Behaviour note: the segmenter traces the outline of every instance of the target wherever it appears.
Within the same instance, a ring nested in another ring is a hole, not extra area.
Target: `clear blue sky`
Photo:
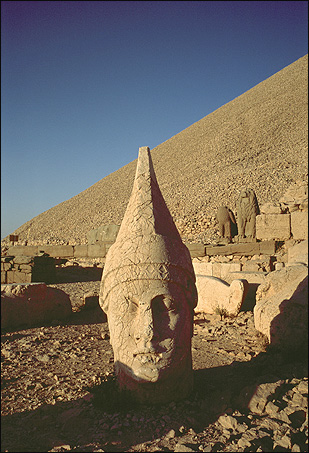
[[[2,83],[2,134],[1,169],[2,217],[1,239],[12,232],[28,220],[77,194],[136,158],[140,145],[153,148],[308,53],[308,5],[306,1],[137,1],[1,1]]]

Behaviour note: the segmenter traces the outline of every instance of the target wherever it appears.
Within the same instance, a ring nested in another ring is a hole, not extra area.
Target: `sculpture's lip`
[[[146,351],[140,351],[133,353],[133,358],[136,359],[143,364],[150,363],[156,364],[157,363],[168,356],[169,356],[172,349],[170,349],[162,352],[154,351],[150,351],[144,350]]]
[[[161,358],[163,354],[162,352],[158,353],[160,352],[152,352],[144,351],[142,352],[137,352],[133,353],[133,354],[134,359],[136,357],[151,356],[155,357],[159,357]]]
[[[161,356],[170,352],[171,350],[172,352],[172,348],[169,348],[169,349],[161,351],[160,351],[153,349],[135,350],[133,353],[133,355],[134,357],[140,355],[146,355],[144,354],[151,355],[156,355]]]

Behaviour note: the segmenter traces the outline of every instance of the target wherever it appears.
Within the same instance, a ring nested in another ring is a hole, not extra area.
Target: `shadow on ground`
[[[96,267],[85,267],[77,265],[70,266],[64,266],[66,267],[57,266],[55,273],[54,281],[49,283],[66,283],[81,282],[96,281],[100,281],[102,276],[103,269]]]
[[[138,406],[118,392],[113,375],[100,384],[86,389],[91,393],[83,398],[66,402],[58,402],[54,405],[43,405],[34,411],[17,413],[2,418],[2,451],[34,452],[47,451],[58,445],[70,445],[76,451],[94,451],[93,449],[87,450],[85,446],[96,443],[105,451],[124,451],[134,445],[146,442],[163,436],[173,428],[176,433],[176,438],[182,435],[179,431],[180,426],[192,427],[196,433],[200,433],[218,418],[226,409],[239,410],[246,415],[248,404],[255,392],[257,385],[295,377],[302,378],[307,375],[307,359],[302,355],[283,356],[272,351],[260,354],[249,362],[233,362],[232,365],[194,371],[194,388],[190,397],[186,400],[164,406]],[[169,416],[170,423],[162,424],[165,416]],[[286,392],[288,384],[284,383],[282,387],[282,393]],[[129,413],[131,414],[130,423],[125,424]],[[120,427],[114,428],[116,418]],[[132,423],[132,414],[137,422]]]

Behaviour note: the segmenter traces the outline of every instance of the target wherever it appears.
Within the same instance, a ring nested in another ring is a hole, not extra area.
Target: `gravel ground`
[[[2,332],[2,443],[1,452],[66,451],[129,451],[221,452],[250,451],[308,451],[308,372],[307,353],[290,357],[281,355],[268,349],[266,339],[254,329],[252,312],[242,312],[234,319],[226,318],[221,320],[219,315],[196,315],[194,321],[194,334],[192,342],[194,377],[194,390],[187,400],[160,406],[137,406],[121,398],[116,389],[113,368],[113,355],[109,340],[108,326],[99,308],[88,311],[80,308],[84,293],[98,290],[100,281],[51,285],[66,291],[70,296],[74,312],[67,322],[10,332]]]

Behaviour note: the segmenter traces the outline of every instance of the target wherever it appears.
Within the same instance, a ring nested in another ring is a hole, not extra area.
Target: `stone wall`
[[[225,245],[219,245],[215,246],[199,244],[186,244],[190,252],[192,258],[197,257],[207,256],[226,255],[233,255],[250,256],[262,254],[270,255],[274,254],[277,246],[275,241],[271,240],[269,241],[258,242],[242,243],[233,243]]]
[[[308,210],[298,210],[291,213],[281,214],[261,214],[256,217],[256,237],[260,240],[278,240],[282,241],[292,238],[296,240],[303,240],[308,239]]]
[[[104,242],[100,243],[86,245],[53,245],[31,246],[27,246],[15,245],[9,248],[6,252],[7,255],[16,256],[36,256],[41,253],[45,253],[54,258],[101,258],[105,257],[107,252],[109,248],[113,242]]]
[[[55,276],[55,261],[53,258],[44,255],[38,256],[24,256],[20,255],[14,256],[5,256],[1,257],[1,284],[21,283],[42,282],[49,283],[53,281]]]
[[[260,207],[260,214],[256,218],[256,237],[260,240],[278,240],[283,241],[292,238],[295,240],[304,240],[308,239],[308,187],[306,183],[302,181],[292,184],[281,198],[278,203],[266,203]]]

